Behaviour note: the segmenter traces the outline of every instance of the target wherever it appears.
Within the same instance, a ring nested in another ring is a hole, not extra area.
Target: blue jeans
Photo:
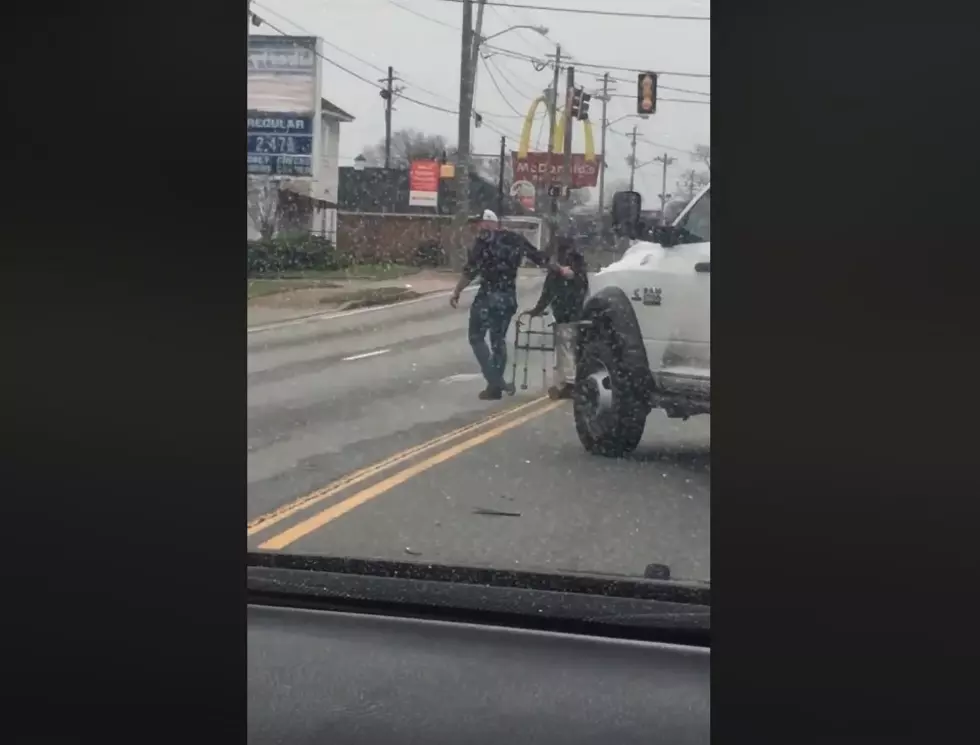
[[[468,337],[474,353],[489,387],[502,390],[504,386],[504,372],[507,358],[506,349],[506,336],[511,320],[517,309],[516,294],[511,292],[488,292],[477,294],[470,309]],[[489,332],[491,346],[487,347],[486,336]]]

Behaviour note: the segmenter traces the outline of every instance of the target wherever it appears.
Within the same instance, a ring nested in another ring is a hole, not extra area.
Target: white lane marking
[[[446,291],[423,295],[422,297],[384,305],[373,306],[345,311],[325,311],[283,321],[248,327],[246,332],[249,334],[273,330],[318,321],[327,321],[365,313],[374,312],[449,297],[453,291]],[[525,277],[518,277],[518,282],[524,282],[540,280],[540,277]],[[475,292],[480,285],[472,285],[464,289],[464,292]]]
[[[482,373],[467,373],[465,374],[456,374],[444,378],[439,381],[441,383],[450,383],[474,380],[482,377]]]
[[[376,356],[384,354],[390,351],[390,349],[380,349],[343,358],[342,357],[342,361],[353,361]]]

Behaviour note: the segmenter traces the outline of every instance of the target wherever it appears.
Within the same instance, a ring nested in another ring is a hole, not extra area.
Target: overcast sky
[[[324,41],[324,55],[372,82],[383,77],[388,65],[393,65],[405,96],[456,111],[458,101],[462,4],[443,0],[257,0],[251,9],[287,34],[320,36]],[[488,44],[543,60],[559,45],[577,61],[593,65],[707,75],[710,71],[710,22],[597,16],[547,10],[508,8],[497,5],[485,9],[483,31],[484,37],[518,24],[548,27],[547,39],[528,29],[509,31]],[[625,118],[611,125],[607,138],[607,184],[628,177],[629,132],[635,123],[638,128],[637,160],[642,164],[666,152],[679,159],[668,169],[668,191],[672,191],[678,175],[693,164],[687,154],[696,144],[710,144],[710,105],[660,101],[657,114],[649,119]],[[478,71],[475,110],[482,114],[487,125],[473,130],[473,152],[497,153],[501,134],[508,135],[508,147],[515,150],[529,103],[551,82],[552,70],[536,71],[532,62],[497,53],[487,62],[500,92],[482,62]],[[349,165],[355,155],[384,138],[383,102],[375,87],[324,61],[322,95],[357,118],[354,123],[341,125],[341,165]],[[710,16],[710,2],[698,0],[492,0],[492,2],[670,15]],[[454,144],[457,139],[457,117],[400,99],[393,115],[393,130],[411,128],[443,135]],[[709,97],[686,91],[710,92],[710,78],[662,74],[658,97],[708,101]],[[609,122],[634,112],[635,71],[608,69],[612,76],[626,82],[611,83],[611,91],[628,95],[612,98],[608,106]],[[646,205],[657,205],[662,167],[656,163],[637,169],[636,184]],[[576,83],[597,91],[601,86],[602,67],[576,67]],[[600,102],[594,100],[591,107],[597,152],[599,147]],[[576,152],[582,152],[581,124],[575,125]],[[275,34],[267,25],[252,30],[253,34]],[[532,151],[539,134],[548,133],[536,126],[532,138]]]

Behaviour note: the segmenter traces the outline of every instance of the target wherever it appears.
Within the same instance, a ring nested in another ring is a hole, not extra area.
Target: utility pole
[[[564,137],[563,148],[562,201],[565,206],[565,213],[567,218],[570,198],[570,191],[572,184],[572,147],[574,126],[575,120],[572,114],[572,98],[574,94],[575,79],[574,74],[574,67],[568,66],[566,74],[566,96],[563,133]]]
[[[471,64],[473,55],[472,0],[462,0],[462,28],[460,66],[460,82],[458,128],[458,149],[455,175],[457,203],[451,239],[452,249],[450,253],[451,266],[455,269],[459,269],[461,265],[464,240],[464,230],[469,211],[470,133],[472,113],[472,71]]]
[[[385,169],[390,169],[391,141],[391,126],[392,116],[393,94],[394,71],[392,66],[388,66],[387,71],[387,84],[385,92],[385,160],[384,165]]]
[[[500,143],[499,166],[498,191],[498,217],[502,219],[504,215],[505,187],[505,168],[506,146],[506,137],[501,135]]]
[[[554,71],[552,86],[548,102],[549,125],[548,140],[548,152],[549,182],[550,184],[550,171],[553,167],[552,158],[555,146],[555,132],[557,121],[557,96],[561,58],[561,48],[559,43],[556,48]]]
[[[602,159],[599,174],[599,209],[600,219],[603,214],[604,206],[604,174],[606,166],[605,150],[606,146],[607,113],[609,73],[607,71],[603,76],[602,105],[601,136],[601,155]]]
[[[637,126],[634,125],[631,136],[632,142],[631,146],[630,167],[630,178],[629,187],[630,191],[635,191],[634,186],[636,166],[636,150]]]
[[[485,6],[485,0],[478,0],[475,28],[473,33],[472,48],[471,71],[471,100],[475,100],[475,88],[478,71],[479,55],[479,50],[482,43],[482,29]]]
[[[661,223],[664,222],[665,207],[669,195],[666,192],[667,168],[669,165],[676,161],[676,158],[670,157],[665,152],[664,155],[654,158],[654,161],[662,163],[662,190],[659,196],[661,201]]]
[[[555,132],[557,120],[557,95],[561,62],[561,48],[559,43],[556,47],[553,81],[548,103],[549,116],[548,151],[547,165],[549,170],[545,181],[549,190],[552,184],[551,175],[554,168],[553,158],[555,146]],[[552,195],[549,199],[549,219],[548,244],[552,246],[556,225],[556,217],[558,210],[558,199]]]

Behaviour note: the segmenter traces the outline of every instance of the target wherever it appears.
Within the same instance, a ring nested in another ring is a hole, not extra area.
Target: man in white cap
[[[481,400],[496,400],[502,398],[503,392],[513,393],[512,388],[503,382],[506,362],[506,335],[512,318],[517,309],[516,281],[518,271],[525,257],[541,268],[548,266],[556,270],[562,269],[549,261],[547,255],[535,248],[526,238],[515,232],[502,229],[497,214],[488,209],[472,221],[479,223],[479,232],[450,301],[452,308],[457,307],[462,290],[479,276],[481,284],[473,301],[470,312],[468,338],[487,384],[487,388],[478,395]],[[489,349],[486,342],[487,333],[491,339]]]

